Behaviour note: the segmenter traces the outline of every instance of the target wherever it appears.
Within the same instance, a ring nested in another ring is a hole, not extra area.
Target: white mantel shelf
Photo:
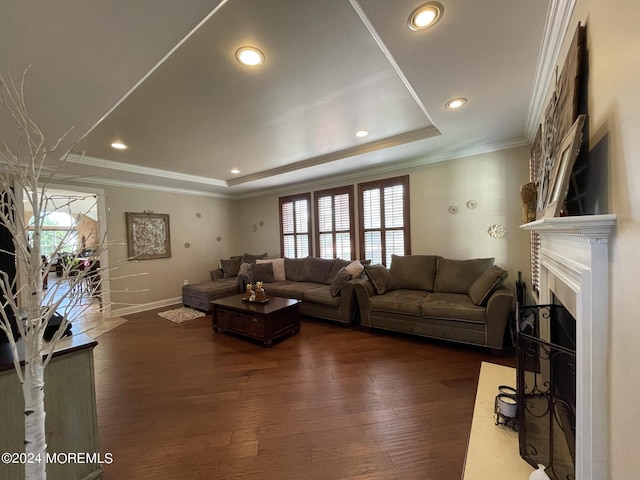
[[[616,222],[616,214],[606,214],[604,215],[592,215],[576,216],[545,218],[521,225],[520,228],[526,230],[534,230],[541,234],[546,234],[570,236],[579,236],[585,238],[596,240],[607,241]]]

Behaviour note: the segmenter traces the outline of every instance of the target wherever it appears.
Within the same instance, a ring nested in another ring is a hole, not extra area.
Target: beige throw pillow
[[[360,261],[356,260],[355,260],[345,267],[346,271],[351,274],[352,278],[359,278],[364,272],[364,267]]]

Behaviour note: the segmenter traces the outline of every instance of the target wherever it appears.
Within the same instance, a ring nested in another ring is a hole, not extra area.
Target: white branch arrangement
[[[25,480],[46,480],[46,450],[44,392],[44,371],[58,343],[72,321],[84,314],[89,305],[84,299],[100,293],[101,286],[101,272],[107,268],[99,264],[100,255],[107,247],[103,238],[98,240],[98,248],[89,259],[83,259],[82,268],[78,268],[80,252],[72,253],[62,265],[63,274],[70,287],[59,289],[58,283],[44,296],[43,282],[48,274],[52,261],[62,253],[71,232],[67,233],[47,256],[42,255],[42,236],[46,214],[56,211],[71,214],[72,199],[61,201],[46,195],[46,190],[67,159],[71,150],[57,151],[71,130],[51,146],[46,145],[43,133],[31,119],[28,113],[24,98],[25,71],[19,84],[9,75],[6,79],[0,75],[1,102],[16,122],[20,137],[14,146],[0,141],[0,224],[5,227],[12,239],[15,252],[0,251],[2,255],[15,258],[16,272],[14,276],[0,270],[0,290],[2,294],[0,313],[0,329],[8,338],[17,375],[22,385],[24,400],[25,437],[24,442],[26,457],[37,461],[25,463]],[[64,318],[50,341],[44,340],[45,330],[51,318],[57,314]],[[21,366],[17,337],[21,337],[24,361]],[[34,221],[26,220],[24,210],[30,208]]]

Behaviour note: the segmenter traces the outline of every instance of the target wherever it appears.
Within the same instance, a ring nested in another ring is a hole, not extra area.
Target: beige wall
[[[315,188],[306,187],[289,192],[239,200],[239,226],[238,237],[246,252],[257,253],[267,251],[270,256],[280,256],[278,196],[306,192],[351,184],[356,185],[355,194],[357,198],[357,183],[408,174],[410,178],[411,230],[412,254],[436,254],[451,258],[496,257],[496,263],[509,270],[509,283],[512,287],[520,269],[528,278],[529,234],[520,230],[521,216],[520,185],[527,182],[529,147],[522,147],[392,172],[382,175],[366,176],[353,180],[322,185]],[[495,239],[488,236],[487,229],[494,224],[503,225],[508,232],[505,238]],[[466,205],[470,199],[478,203],[476,209],[469,209]],[[448,211],[450,205],[458,206],[458,214],[452,215]],[[254,223],[258,227],[254,233],[251,228]]]
[[[113,187],[107,187],[105,191],[106,206],[109,211],[108,236],[111,245],[109,249],[109,263],[119,267],[110,272],[113,308],[116,313],[129,304],[147,305],[180,297],[183,279],[193,283],[209,280],[209,270],[218,267],[219,260],[237,252],[237,239],[235,235],[234,201],[216,198]],[[126,230],[125,212],[140,212],[151,209],[156,213],[170,214],[171,258],[134,261],[127,261]],[[128,278],[117,278],[141,273],[145,275]],[[190,247],[186,248],[184,243],[189,243]]]
[[[587,26],[587,44],[589,60],[589,134],[591,148],[608,135],[609,176],[608,193],[609,213],[617,213],[617,227],[611,240],[610,255],[609,381],[610,385],[609,426],[609,480],[637,480],[640,469],[640,458],[638,454],[638,437],[640,430],[640,416],[637,410],[637,404],[640,397],[640,324],[638,317],[638,253],[640,242],[640,105],[640,36],[637,31],[640,20],[640,4],[634,0],[578,0],[560,58],[564,58],[568,43],[579,20]]]

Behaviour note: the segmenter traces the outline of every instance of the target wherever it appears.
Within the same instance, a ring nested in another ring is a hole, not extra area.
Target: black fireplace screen
[[[576,366],[575,339],[575,318],[561,305],[524,306],[517,309],[517,379],[519,443],[520,455],[535,468],[540,463],[546,467],[546,473],[554,480],[575,480]]]

